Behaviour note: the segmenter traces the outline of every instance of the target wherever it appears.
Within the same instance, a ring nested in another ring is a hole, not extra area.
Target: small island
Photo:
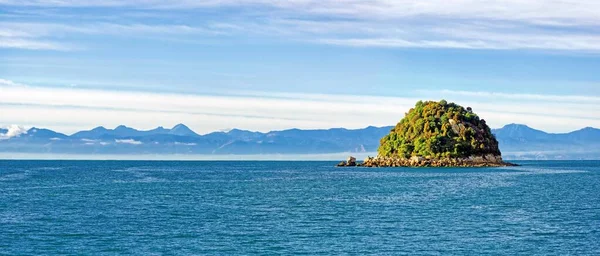
[[[340,167],[360,166],[367,167],[490,167],[515,166],[515,164],[504,162],[496,140],[485,120],[479,118],[470,107],[465,108],[456,104],[442,100],[438,102],[432,101],[419,101],[393,129],[390,133],[381,139],[377,157],[369,157],[362,163],[357,163],[355,158],[351,157],[346,161],[337,165]]]

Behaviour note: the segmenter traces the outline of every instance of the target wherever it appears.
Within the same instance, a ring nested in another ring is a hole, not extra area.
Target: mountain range
[[[353,130],[341,128],[318,130],[309,130],[293,129],[263,133],[236,129],[225,132],[216,132],[200,135],[181,123],[171,128],[159,127],[151,130],[143,131],[121,125],[113,129],[101,127],[68,135],[45,129],[35,127],[17,132],[6,129],[0,129],[0,152],[9,153],[45,153],[68,154],[187,154],[232,155],[273,154],[321,154],[346,152],[350,154],[376,152],[379,145],[379,140],[391,130],[393,126],[379,127],[370,126],[366,128]],[[549,133],[518,124],[510,124],[492,131],[499,141],[501,150],[506,159],[600,159],[600,129],[590,127],[568,133],[559,134]]]

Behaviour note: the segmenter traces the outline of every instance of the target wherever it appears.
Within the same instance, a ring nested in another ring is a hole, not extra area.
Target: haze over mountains
[[[159,127],[151,130],[143,131],[121,125],[113,129],[98,127],[88,131],[82,131],[69,135],[42,128],[32,128],[27,130],[9,129],[0,129],[0,152],[9,153],[101,154],[202,154],[229,155],[274,154],[318,154],[348,152],[353,153],[376,152],[380,139],[391,130],[393,126],[381,127],[370,127],[353,130],[339,128],[323,130],[307,130],[293,129],[263,133],[234,129],[227,132],[215,132],[200,136],[182,123],[170,128]],[[524,125],[511,124],[492,131],[500,143],[500,147],[506,159],[600,159],[600,129],[590,127],[564,134],[554,134],[536,130]]]

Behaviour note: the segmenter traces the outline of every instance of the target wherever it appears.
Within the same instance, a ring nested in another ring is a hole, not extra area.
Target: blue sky
[[[419,99],[446,99],[471,106],[495,128],[510,123],[521,123],[552,132],[563,132],[590,126],[600,127],[600,2],[579,0],[563,1],[554,0],[496,1],[464,0],[449,1],[385,0],[360,1],[308,0],[273,1],[266,0],[172,1],[133,0],[114,1],[75,0],[0,0],[0,124],[47,127],[68,133],[101,125],[111,127],[123,124],[143,129],[185,123],[200,133],[232,128],[264,131],[291,128],[364,127],[370,125],[393,125]]]

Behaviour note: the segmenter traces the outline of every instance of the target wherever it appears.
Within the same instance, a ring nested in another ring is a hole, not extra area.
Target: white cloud
[[[32,50],[44,50],[67,51],[73,49],[74,47],[66,43],[48,38],[52,35],[56,35],[60,30],[60,33],[74,32],[76,28],[67,25],[36,23],[18,23],[0,22],[0,48],[14,48]]]
[[[207,8],[219,6],[258,6],[273,7],[285,10],[325,14],[349,15],[379,19],[398,17],[428,15],[443,16],[474,17],[496,19],[529,19],[542,20],[551,19],[596,20],[600,19],[596,11],[600,8],[600,4],[596,1],[582,0],[480,0],[430,0],[426,1],[412,0],[373,0],[369,1],[359,0],[289,0],[285,1],[269,0],[215,0],[201,1],[179,0],[164,1],[160,0],[57,0],[0,0],[0,4],[16,6],[77,7],[127,7],[140,9],[163,8],[181,9],[194,8]]]
[[[547,95],[533,94],[511,93],[486,92],[482,91],[464,91],[444,90],[439,91],[420,91],[426,93],[438,93],[444,95],[462,96],[471,97],[476,97],[480,98],[483,97],[487,98],[496,99],[501,98],[509,100],[532,100],[554,102],[578,102],[600,104],[600,97],[595,96],[575,95]]]
[[[348,39],[324,39],[317,41],[326,44],[338,45],[362,47],[384,47],[407,48],[449,48],[472,49],[503,49],[498,46],[479,41],[452,41],[448,40],[440,41],[432,41],[428,40],[424,41],[413,41],[397,38],[352,38]]]
[[[33,50],[49,50],[64,51],[71,50],[69,46],[60,43],[38,40],[34,40],[18,38],[10,38],[0,37],[0,48],[15,48]]]
[[[566,50],[600,51],[600,36],[578,36],[562,37],[556,36],[506,35],[499,35],[495,40],[483,39],[483,36],[479,39],[467,39],[461,38],[449,40],[407,40],[400,38],[361,38],[339,39],[326,39],[318,40],[318,42],[327,44],[338,45],[362,47],[382,47],[405,48],[441,48],[474,49],[506,50],[517,49],[543,49]]]
[[[16,83],[10,80],[2,79],[0,79],[0,87],[19,86],[24,86],[24,85]]]
[[[207,26],[206,27],[182,25],[147,24],[141,23],[130,23],[122,24],[118,23],[96,22],[91,22],[74,25],[58,23],[24,22],[0,22],[0,37],[15,38],[39,38],[55,36],[61,36],[71,34],[106,35],[119,35],[126,36],[146,34],[219,34],[219,30],[214,30]]]
[[[115,1],[57,1],[45,0],[23,1],[0,0],[0,4],[11,6],[42,6],[55,8],[68,7],[120,7],[152,13],[164,13],[166,9],[174,13],[191,8],[216,8],[225,6],[239,9],[235,16],[224,14],[213,20],[194,20],[178,19],[179,24],[146,23],[143,19],[121,19],[120,23],[107,23],[105,18],[94,21],[93,14],[87,17],[88,22],[75,25],[51,23],[15,23],[5,22],[0,25],[0,47],[32,49],[63,50],[74,49],[72,45],[57,42],[56,36],[75,34],[114,36],[156,36],[151,40],[198,40],[206,36],[225,35],[247,36],[251,35],[284,37],[289,40],[296,40],[324,44],[366,47],[491,49],[503,50],[516,49],[543,49],[569,51],[600,51],[600,36],[597,29],[600,24],[600,2],[580,0],[528,0],[524,1],[508,0],[427,0],[374,0],[370,1],[356,0],[290,0],[286,1],[264,0],[246,0],[192,1],[186,0],[164,1],[145,0]]]
[[[166,9],[211,8],[221,6],[238,7],[243,8],[270,7],[299,14],[307,14],[332,15],[377,20],[386,20],[410,17],[451,17],[463,19],[513,20],[546,24],[600,24],[600,18],[597,14],[597,10],[600,9],[600,2],[585,0],[453,0],[430,0],[426,1],[416,0],[373,0],[369,1],[359,0],[289,0],[285,1],[269,0],[217,0],[201,1],[179,0],[164,1],[158,0],[90,0],[85,1],[77,0],[0,0],[0,4],[11,6],[40,6],[60,8],[65,7],[127,7],[135,9]]]
[[[131,139],[116,139],[115,142],[118,143],[124,144],[139,145],[144,144],[140,141],[138,141]]]
[[[196,143],[188,143],[176,142],[173,144],[178,145],[191,146],[195,146],[198,144]]]
[[[150,129],[160,126],[171,126],[184,122],[197,132],[206,133],[230,127],[260,131],[278,130],[292,128],[304,129],[341,127],[350,128],[362,128],[369,125],[382,126],[395,124],[420,99],[439,100],[443,98],[472,108],[493,127],[499,127],[509,123],[521,123],[552,132],[564,132],[588,126],[600,127],[600,106],[598,98],[591,96],[564,96],[517,94],[503,94],[480,92],[460,92],[444,91],[422,92],[416,97],[393,97],[375,96],[249,92],[240,92],[230,95],[173,94],[126,91],[107,91],[72,88],[56,88],[0,86],[0,104],[2,108],[2,119],[10,122],[52,128],[56,127],[60,132],[73,132],[98,126],[113,127],[122,124],[129,124],[139,129]]]
[[[155,24],[151,25],[138,23],[130,24],[123,24],[100,22],[94,22],[87,24],[82,24],[74,25],[55,23],[15,22],[0,22],[0,48],[15,48],[31,50],[50,50],[61,51],[82,50],[84,47],[65,42],[65,36],[71,35],[91,35],[122,36],[129,37],[133,36],[172,35],[208,35],[212,36],[224,34],[228,32],[221,29],[215,29],[208,27],[195,27],[184,25],[165,25]]]
[[[7,130],[5,133],[0,133],[0,140],[4,140],[19,136],[27,133],[27,129],[25,127],[16,125],[10,125],[10,126],[3,128]]]

